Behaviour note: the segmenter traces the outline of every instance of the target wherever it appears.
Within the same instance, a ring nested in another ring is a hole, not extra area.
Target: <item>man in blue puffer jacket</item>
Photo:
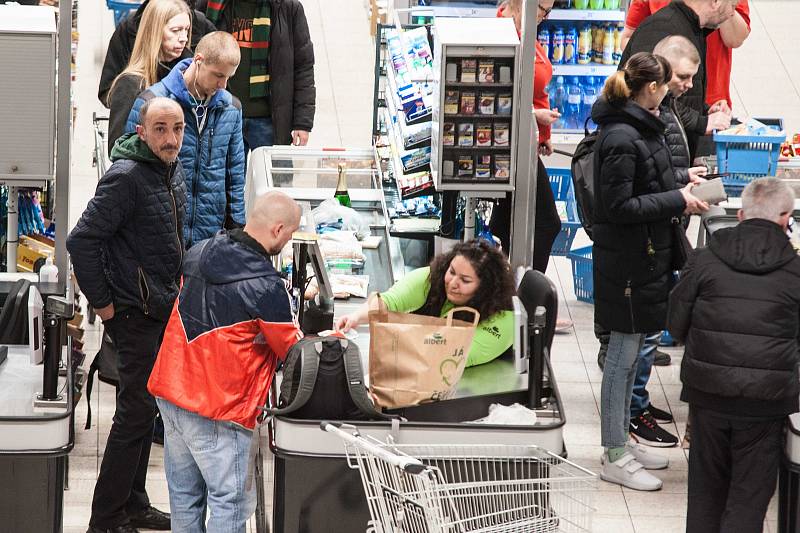
[[[142,104],[155,97],[166,96],[179,103],[184,112],[186,126],[183,145],[179,156],[186,176],[187,192],[184,232],[186,248],[213,235],[221,229],[244,226],[244,185],[245,155],[242,137],[242,115],[240,102],[225,89],[229,78],[235,73],[240,61],[240,52],[237,42],[227,32],[212,32],[201,39],[197,46],[195,56],[179,63],[164,79],[145,90],[136,100],[127,121],[126,131],[134,131]]]

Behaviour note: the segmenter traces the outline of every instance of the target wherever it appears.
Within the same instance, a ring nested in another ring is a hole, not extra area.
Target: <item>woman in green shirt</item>
[[[381,295],[389,310],[395,312],[409,312],[422,315],[444,317],[453,307],[466,306],[475,308],[481,316],[470,350],[467,366],[477,365],[491,361],[506,351],[513,344],[514,324],[512,297],[515,293],[513,276],[509,263],[500,251],[485,240],[480,239],[456,245],[449,251],[434,258],[430,266],[414,270]],[[355,312],[340,318],[336,324],[337,330],[346,331],[368,321],[369,307],[365,304]]]

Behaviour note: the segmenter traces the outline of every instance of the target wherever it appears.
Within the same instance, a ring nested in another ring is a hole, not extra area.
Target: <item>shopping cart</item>
[[[339,437],[344,441],[349,467],[359,470],[375,533],[477,533],[590,532],[597,477],[591,472],[535,445],[401,445],[362,436],[355,426],[322,421],[320,428]]]

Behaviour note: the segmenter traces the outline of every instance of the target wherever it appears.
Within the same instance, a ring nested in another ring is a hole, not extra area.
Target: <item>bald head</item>
[[[301,209],[298,203],[282,192],[276,191],[271,191],[256,198],[253,206],[248,214],[245,231],[254,238],[271,254],[277,254],[291,238],[292,234],[298,229],[300,223]]]
[[[680,35],[673,35],[662,39],[654,48],[653,53],[661,56],[667,59],[671,65],[675,64],[682,58],[688,59],[692,64],[697,65],[701,62],[698,50],[688,38]]]
[[[156,97],[146,101],[140,109],[139,123],[136,127],[137,134],[160,160],[169,165],[177,159],[182,144],[184,129],[184,112],[178,103],[168,97]]]
[[[670,92],[674,98],[679,98],[693,87],[695,77],[699,69],[701,59],[698,51],[694,44],[685,37],[676,35],[663,38],[655,47],[653,53],[665,58],[670,64],[672,71],[672,77],[668,84]]]

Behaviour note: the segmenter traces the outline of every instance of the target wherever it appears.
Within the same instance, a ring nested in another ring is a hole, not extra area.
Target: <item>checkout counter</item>
[[[528,375],[518,372],[530,362],[530,343],[525,339],[515,344],[517,351],[480,366],[467,368],[452,399],[398,410],[405,420],[399,422],[355,421],[362,433],[383,440],[389,437],[402,444],[536,444],[556,453],[565,454],[562,430],[566,421],[554,376],[548,358],[539,358],[539,364],[543,364],[540,403],[535,426],[506,426],[469,423],[487,415],[491,403],[531,405]],[[369,514],[358,472],[348,467],[341,441],[336,436],[320,431],[318,421],[276,417],[269,426],[269,442],[274,458],[273,532],[294,532],[363,531],[369,529]],[[368,220],[373,235],[381,236],[379,247],[363,250],[367,257],[364,274],[369,275],[369,292],[384,291],[404,275],[405,268],[397,239],[390,236],[386,203],[373,152],[369,150],[330,151],[280,147],[256,149],[251,155],[246,192],[246,203],[273,188],[281,190],[299,202],[309,202],[312,208],[334,195],[340,163],[347,167],[348,189],[353,208]],[[369,352],[369,327],[365,325],[358,328],[354,342],[359,346],[366,375]],[[335,316],[349,313],[365,301],[361,297],[334,301]]]
[[[0,480],[0,530],[21,533],[57,532],[62,530],[63,493],[67,475],[67,457],[74,444],[74,382],[71,340],[65,336],[65,320],[74,314],[70,300],[45,295],[53,288],[41,285],[47,301],[43,307],[37,286],[25,280],[10,284],[4,281],[2,289],[6,300],[0,313],[0,323],[7,316],[15,315],[20,319],[9,329],[4,322],[3,335],[15,329],[24,335],[13,341],[26,343],[0,345],[0,359],[5,358],[0,364]]]

